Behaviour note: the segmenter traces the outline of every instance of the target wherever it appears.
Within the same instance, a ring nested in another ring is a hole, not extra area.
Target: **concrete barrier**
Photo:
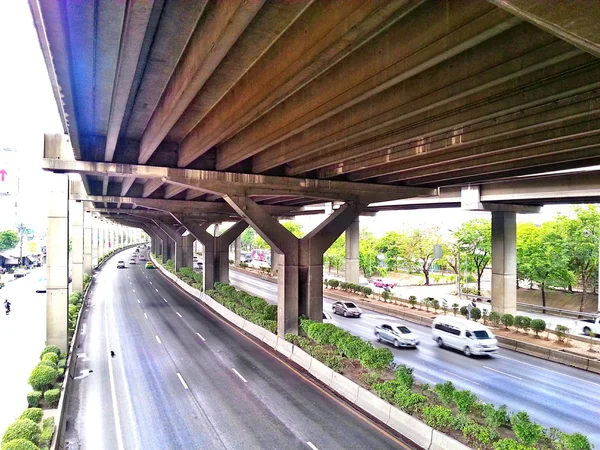
[[[596,360],[590,359],[588,365],[588,369],[586,370],[600,374],[600,360]]]
[[[264,342],[268,345],[274,349],[276,348],[277,344],[277,336],[274,334],[266,330],[264,330],[263,341]]]
[[[293,352],[294,345],[282,338],[281,337],[277,337],[277,343],[275,349],[277,351],[285,356],[289,359],[290,359]]]
[[[565,352],[551,350],[549,356],[550,361],[559,362],[563,364],[587,370],[589,362],[588,358],[583,357]]]
[[[318,379],[327,385],[330,386],[332,382],[333,374],[333,370],[321,362],[314,358],[313,359],[310,368],[309,372]]]
[[[521,352],[535,356],[545,359],[549,359],[551,350],[544,347],[539,346],[519,341],[518,341],[516,345],[516,349]]]
[[[310,369],[313,358],[306,352],[299,347],[295,346],[294,345],[293,350],[291,357],[291,360],[298,364],[306,370],[310,372]]]
[[[334,372],[333,373],[330,387],[353,403],[355,403],[358,396],[359,385],[349,379],[338,373]]]
[[[382,422],[387,424],[390,418],[391,410],[391,405],[380,398],[371,392],[361,387],[359,387],[357,395],[356,404],[358,406]]]
[[[428,450],[470,450],[471,448],[461,443],[437,430],[433,430],[431,444]]]
[[[390,418],[387,424],[419,446],[423,448],[428,449],[431,443],[433,429],[424,423],[395,407],[391,405],[390,414]]]

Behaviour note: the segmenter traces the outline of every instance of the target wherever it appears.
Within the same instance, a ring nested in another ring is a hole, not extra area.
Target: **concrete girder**
[[[200,21],[187,46],[188,51],[185,52],[175,71],[171,77],[158,105],[141,139],[140,151],[138,162],[142,164],[146,163],[199,91],[263,5],[264,0],[245,2],[241,0],[211,3],[211,20]],[[205,45],[211,41],[214,45]]]
[[[153,112],[157,106],[172,74],[178,63],[201,16],[202,16],[208,0],[187,0],[182,2],[164,2],[155,34],[133,104],[125,132],[127,138],[139,140],[147,126]]]
[[[251,125],[220,146],[217,156],[217,170],[223,170],[321,122],[334,115],[384,91],[393,86],[497,35],[519,24],[521,20],[501,10],[482,3],[471,3],[467,9],[447,2],[447,8],[441,8],[434,2],[427,2],[404,19],[393,24],[383,33],[379,34],[328,71],[327,76],[317,78],[285,102],[272,109]],[[386,47],[385,58],[378,50],[382,47]],[[349,69],[360,64],[361,70]],[[415,32],[427,28],[427,33]],[[416,31],[411,34],[406,31],[411,29]],[[404,42],[400,47],[396,42]]]
[[[336,181],[328,181],[324,182],[319,180],[234,173],[201,170],[177,169],[161,167],[82,161],[72,161],[44,158],[42,164],[44,170],[97,175],[109,174],[127,177],[146,178],[154,184],[167,182],[229,195],[262,195],[274,193],[285,195],[299,195],[307,197],[340,200],[350,200],[366,203],[426,195],[436,195],[435,189],[410,187]]]
[[[461,110],[471,103],[477,104],[477,97],[486,96],[496,100],[494,91],[509,89],[509,82],[557,63],[571,54],[578,55],[583,52],[536,29],[528,24],[521,24],[478,45],[475,49],[464,52],[448,60],[415,74],[409,74],[400,82],[375,95],[368,98],[275,145],[253,158],[253,173],[261,173],[280,165],[342,147],[358,140],[367,140],[381,133],[381,129],[395,123],[402,129],[408,120],[429,110],[428,120],[433,115],[444,117],[438,110],[442,107],[447,107],[460,99]],[[505,44],[514,41],[521,42],[518,46]],[[586,60],[591,60],[588,54]]]
[[[566,121],[588,116],[598,103],[597,93],[593,90],[584,93],[564,96],[558,99],[555,93],[547,102],[522,109],[512,108],[494,113],[490,116],[464,121],[468,116],[475,117],[476,111],[440,120],[440,125],[450,124],[443,129],[435,129],[435,123],[412,129],[410,138],[400,140],[396,137],[394,146],[388,147],[384,141],[393,142],[389,137],[371,144],[371,148],[383,145],[385,149],[372,152],[367,151],[364,156],[353,157],[347,152],[336,153],[338,157],[345,156],[343,163],[319,169],[319,176],[327,178],[344,174],[349,174],[348,178],[355,181],[366,178],[377,168],[382,171],[390,164],[403,157],[417,156],[417,150],[426,149],[428,153],[444,146],[450,147],[457,144],[483,142],[504,137],[508,138],[527,131],[535,129],[544,122],[550,127],[562,118]],[[331,156],[318,163],[319,165],[326,164],[335,158]],[[451,123],[462,123],[459,128]],[[421,133],[428,130],[436,130],[428,133]],[[303,168],[311,167],[310,163]],[[487,104],[484,108],[492,106]],[[415,138],[420,134],[421,138]]]
[[[179,186],[173,185],[167,185],[165,192],[165,199],[168,199],[186,190],[186,187]]]
[[[591,2],[590,7],[581,6],[562,2],[544,3],[528,0],[487,0],[495,5],[520,18],[591,54],[600,59],[600,5],[596,2]]]
[[[583,137],[597,135],[600,128],[600,97],[595,101],[596,107],[588,112],[581,113],[567,119],[560,119],[552,120],[546,123],[535,123],[529,126],[525,126],[516,133],[509,131],[490,138],[474,139],[462,143],[452,144],[438,150],[428,151],[417,159],[408,157],[395,160],[377,172],[368,168],[356,174],[354,178],[369,178],[377,176],[377,181],[386,182],[404,180],[404,175],[416,175],[425,170],[429,171],[443,163],[445,170],[452,169],[456,164],[467,159],[472,162],[475,158],[482,158],[487,159],[493,155],[513,156],[514,152],[522,149],[535,148],[540,151],[539,147],[545,147],[540,154],[549,153],[546,146],[558,143],[564,143],[572,141],[575,148]],[[535,160],[530,163],[535,164]]]
[[[364,162],[376,164],[398,148],[411,142],[428,142],[435,138],[451,141],[459,139],[464,130],[493,123],[521,112],[538,111],[542,108],[551,109],[553,101],[566,102],[573,96],[590,95],[598,86],[598,65],[590,61],[590,56],[573,51],[560,54],[554,59],[540,54],[541,60],[533,66],[511,68],[505,75],[491,77],[489,83],[485,83],[477,76],[470,79],[468,84],[458,83],[454,86],[420,96],[409,102],[364,122],[330,135],[316,146],[321,153],[299,158],[290,164],[286,174],[296,176],[308,171],[321,168],[320,175],[334,176],[346,173],[346,164],[351,171],[354,161],[359,168],[366,167]],[[569,70],[569,65],[580,66],[580,70]]]
[[[120,192],[122,197],[126,196],[132,186],[136,180],[136,178],[132,177],[124,177],[122,183],[121,188],[121,192]]]
[[[117,69],[113,81],[109,119],[106,135],[106,145],[104,157],[104,161],[112,161],[122,127],[128,101],[133,85],[146,33],[155,1],[145,1],[143,2],[134,2],[126,8],[121,32],[122,36],[120,40]]]
[[[144,182],[142,197],[147,197],[161,187],[164,183],[163,179],[157,178],[149,179]]]
[[[577,136],[572,135],[540,142],[534,142],[487,153],[480,148],[472,149],[442,168],[438,166],[433,167],[417,168],[406,174],[394,174],[378,178],[377,182],[395,182],[401,180],[406,183],[423,183],[434,182],[438,184],[447,184],[453,180],[460,179],[462,180],[469,176],[483,177],[492,173],[506,172],[510,175],[510,171],[530,167],[533,163],[536,167],[547,165],[565,164],[564,169],[570,168],[566,165],[575,161],[588,160],[590,166],[600,157],[600,129],[581,133]]]
[[[248,69],[232,90],[222,97],[211,95],[221,101],[206,115],[206,106],[198,109],[207,116],[198,124],[203,115],[194,114],[193,120],[183,117],[169,136],[177,141],[187,135],[183,143],[178,166],[183,167],[219,143],[225,141],[309,82],[343,59],[382,30],[421,4],[423,0],[395,0],[383,3],[352,1],[342,2],[319,2],[305,1],[285,4],[283,9],[270,21],[268,37],[277,33],[276,39],[271,46],[265,45],[258,49],[263,53],[258,61]],[[267,11],[276,13],[281,5],[276,1]],[[312,38],[306,39],[306,30],[310,30]],[[285,29],[278,26],[285,21]],[[262,19],[269,19],[268,12]]]

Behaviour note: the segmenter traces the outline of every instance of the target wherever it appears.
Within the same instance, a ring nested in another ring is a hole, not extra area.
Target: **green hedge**
[[[46,402],[49,406],[55,406],[57,405],[60,398],[61,393],[60,389],[50,389],[44,392],[44,398]]]
[[[42,358],[42,361],[50,361],[56,365],[57,364],[59,360],[59,356],[56,353],[50,352],[46,353],[45,353]]]
[[[60,356],[61,352],[59,348],[58,347],[53,345],[49,345],[44,348],[40,356],[40,359],[43,359],[43,356],[47,353],[54,353]]]
[[[41,391],[33,391],[27,394],[27,402],[30,407],[35,407],[39,406],[40,401],[43,395]]]
[[[54,432],[55,425],[54,421],[54,417],[49,417],[43,420],[41,432],[40,437],[40,446],[44,447],[45,446],[49,446],[52,440]]]
[[[27,408],[19,417],[19,419],[28,419],[34,422],[35,423],[39,423],[42,421],[43,413],[42,409],[40,408]]]
[[[58,374],[57,370],[45,365],[37,365],[33,370],[29,378],[28,382],[34,390],[39,391],[44,391],[50,387],[58,378]]]
[[[2,450],[37,450],[40,448],[30,441],[26,439],[18,438],[20,439],[15,439],[8,442],[2,445]]]
[[[2,445],[16,439],[24,439],[29,441],[38,446],[40,435],[40,428],[36,423],[28,419],[19,419],[11,424],[6,430],[2,439]]]

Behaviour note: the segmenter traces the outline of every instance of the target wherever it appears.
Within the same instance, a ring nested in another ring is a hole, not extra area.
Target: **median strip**
[[[234,368],[232,368],[232,371],[242,380],[246,383],[249,382]]]
[[[184,380],[180,373],[177,373],[177,375],[182,384],[184,388],[184,389],[188,390],[189,388],[185,381]]]

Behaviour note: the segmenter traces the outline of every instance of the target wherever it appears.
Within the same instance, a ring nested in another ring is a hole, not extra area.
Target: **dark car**
[[[342,315],[345,317],[361,317],[362,311],[358,306],[351,302],[345,301],[338,301],[333,303],[332,308],[333,313]]]

